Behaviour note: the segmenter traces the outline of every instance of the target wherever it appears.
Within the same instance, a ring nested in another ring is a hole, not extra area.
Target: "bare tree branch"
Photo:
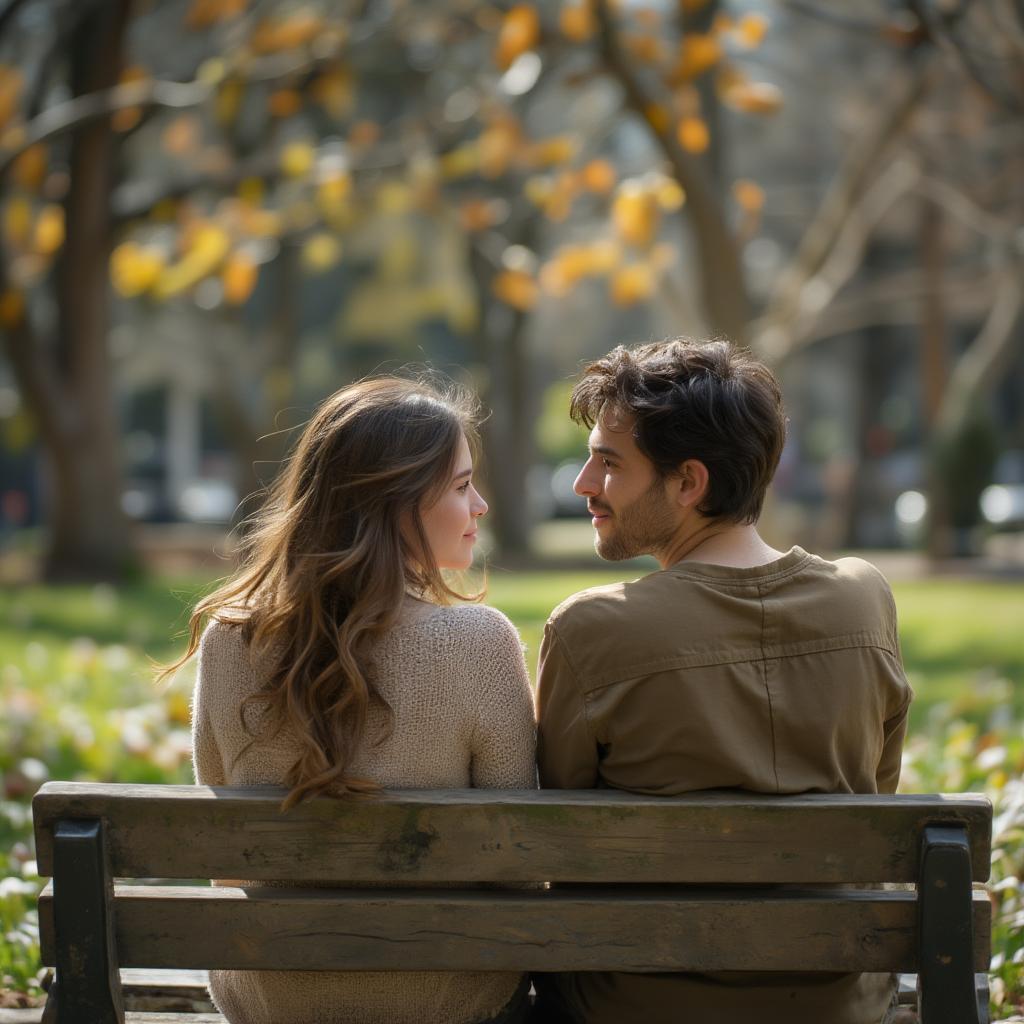
[[[199,79],[186,83],[149,79],[118,84],[112,88],[75,97],[46,109],[26,125],[23,140],[19,146],[6,152],[0,160],[0,179],[4,176],[18,156],[30,147],[122,110],[138,107],[144,109],[159,107],[173,109],[188,109],[201,105],[212,97],[220,82]],[[271,82],[309,72],[337,58],[340,50],[310,58],[292,59],[277,55],[263,59],[246,68],[246,80],[250,82]]]
[[[866,245],[873,231],[897,201],[911,190],[919,179],[920,171],[916,164],[906,159],[896,159],[848,210],[837,230],[833,243],[818,271],[804,280],[788,313],[789,318],[783,331],[770,312],[754,325],[753,334],[758,350],[781,362],[803,347],[826,311],[840,290],[857,272]]]
[[[1016,329],[1024,308],[1024,254],[1016,252],[1008,256],[1000,272],[1000,278],[990,311],[979,332],[953,370],[936,421],[936,435],[938,439],[954,437],[970,413],[971,406],[991,389],[1015,349]]]
[[[785,355],[790,344],[787,333],[805,305],[804,291],[808,284],[816,280],[842,237],[851,211],[861,199],[878,172],[882,157],[901,132],[926,94],[932,78],[932,62],[920,56],[912,62],[910,75],[889,92],[890,99],[882,105],[880,113],[848,148],[848,153],[813,219],[804,234],[790,265],[780,274],[765,314],[760,318],[756,345],[766,358],[775,359]]]

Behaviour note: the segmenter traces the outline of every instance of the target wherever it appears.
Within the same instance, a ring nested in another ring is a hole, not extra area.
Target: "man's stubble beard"
[[[664,482],[659,477],[643,494],[627,507],[611,515],[608,521],[612,528],[609,536],[602,538],[598,532],[595,537],[595,548],[600,558],[611,561],[618,561],[653,553],[666,547],[673,539],[677,527],[670,504],[664,493]]]

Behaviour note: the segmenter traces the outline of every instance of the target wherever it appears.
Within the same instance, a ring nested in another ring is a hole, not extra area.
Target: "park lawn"
[[[35,878],[28,799],[45,778],[89,778],[120,781],[190,781],[189,699],[195,663],[185,666],[168,686],[154,684],[154,663],[171,660],[184,649],[189,607],[212,584],[208,577],[149,578],[126,586],[17,587],[0,591],[0,989],[33,990],[39,971],[33,907],[39,880]],[[904,771],[904,787],[916,791],[984,790],[993,798],[1002,834],[996,837],[992,892],[996,906],[994,996],[1004,1016],[1011,1007],[1024,1008],[1024,964],[1024,935],[1020,924],[1024,919],[1024,736],[1024,584],[937,579],[894,584],[905,663],[915,694]],[[648,567],[634,565],[574,572],[489,572],[487,601],[506,612],[521,632],[532,674],[546,617],[559,602],[578,590],[643,574]]]

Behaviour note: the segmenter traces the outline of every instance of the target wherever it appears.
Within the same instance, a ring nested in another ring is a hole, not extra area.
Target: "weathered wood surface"
[[[573,887],[548,891],[454,890],[354,890],[117,886],[115,911],[119,956],[124,966],[313,969],[464,970],[695,970],[912,971],[917,969],[917,902],[911,891],[698,890],[679,887]],[[989,959],[990,902],[981,891],[974,898],[974,943],[978,970],[985,970]],[[53,945],[52,897],[46,890],[40,900],[40,929],[44,964],[51,961]]]
[[[39,871],[48,876],[52,861],[51,827],[60,817],[99,817],[106,822],[114,874],[119,877],[287,879],[292,881],[343,879],[354,882],[535,881],[691,883],[843,883],[912,881],[917,877],[920,830],[927,824],[946,821],[968,828],[974,880],[984,881],[989,874],[991,804],[981,796],[814,796],[764,797],[734,792],[665,798],[604,791],[393,791],[366,800],[317,799],[283,814],[278,809],[284,791],[273,789],[47,783],[33,801]]]
[[[136,1012],[128,1011],[125,1016],[126,1024],[226,1024],[226,1018],[216,1013],[169,1013],[146,1011]],[[39,1009],[0,1010],[0,1024],[41,1024],[43,1010]]]

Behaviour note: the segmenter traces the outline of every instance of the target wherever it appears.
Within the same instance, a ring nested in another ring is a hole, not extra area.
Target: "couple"
[[[392,788],[532,788],[536,785],[535,737],[541,786],[565,788],[611,787],[658,795],[725,786],[767,793],[894,791],[910,694],[901,666],[892,596],[877,570],[854,558],[829,563],[796,547],[784,553],[765,544],[754,527],[784,442],[785,421],[778,384],[767,368],[726,344],[673,341],[614,351],[586,368],[572,395],[571,416],[591,429],[588,459],[574,486],[593,514],[597,551],[608,560],[653,554],[662,572],[574,595],[551,615],[540,653],[537,724],[521,643],[510,621],[489,606],[460,604],[441,572],[469,568],[479,519],[488,510],[473,481],[474,407],[464,396],[396,378],[366,380],[341,390],[322,405],[308,424],[247,541],[240,571],[194,609],[189,655],[200,650],[193,715],[195,775],[203,785],[284,784],[287,807],[311,796]],[[588,973],[536,977],[535,1020],[582,1022],[737,1022],[743,1020],[879,1024],[889,1007],[892,979],[886,975],[795,976]],[[211,993],[229,1021],[253,1024],[335,1021],[470,1024],[527,1020],[529,979],[498,972],[212,972]]]

